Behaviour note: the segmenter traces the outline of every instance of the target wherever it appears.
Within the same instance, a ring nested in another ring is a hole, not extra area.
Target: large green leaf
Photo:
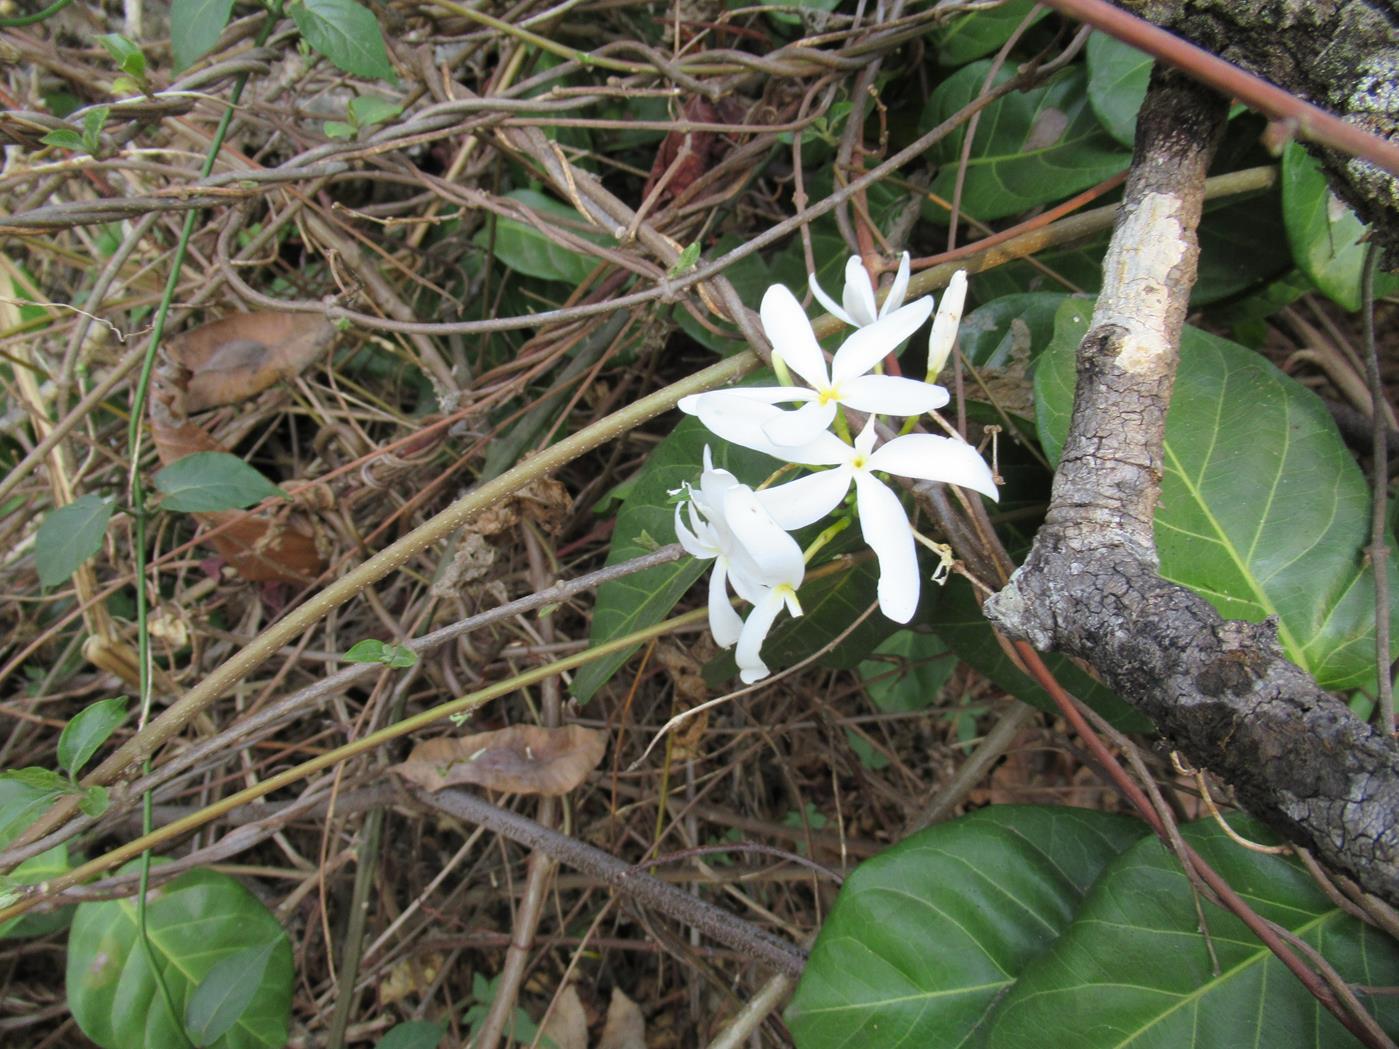
[[[22,862],[9,873],[0,876],[0,896],[7,890],[25,886],[40,885],[67,872],[72,867],[67,844],[63,843]],[[31,912],[0,923],[0,939],[16,939],[43,936],[64,928],[72,919],[73,906],[65,906],[51,911]]]
[[[1162,494],[1155,521],[1162,576],[1200,592],[1224,617],[1255,621],[1276,615],[1280,640],[1289,658],[1311,673],[1325,689],[1365,686],[1375,677],[1375,578],[1363,552],[1369,541],[1370,494],[1364,478],[1319,398],[1256,354],[1227,341],[1187,327],[1166,428]],[[1091,307],[1080,299],[1060,307],[1053,344],[1040,358],[1035,376],[1040,436],[1047,453],[1057,462],[1072,406],[1076,348],[1089,323]],[[1399,593],[1399,574],[1390,558],[1391,593]]]
[[[1008,95],[983,110],[973,143],[961,200],[963,211],[984,222],[1023,212],[1035,206],[1068,197],[1124,169],[1131,158],[1100,126],[1088,104],[1085,72],[1077,67],[1063,71],[1043,87]],[[950,77],[935,90],[926,107],[919,127],[924,131],[944,121],[980,93],[991,63],[978,61]],[[949,201],[953,196],[964,131],[959,131],[934,146],[934,159],[943,166],[930,187],[930,193]],[[930,203],[924,207],[925,218],[945,222],[943,209]],[[1006,66],[995,80],[1009,79],[1013,71]]]
[[[1001,1049],[1041,1044],[1045,1030],[1054,1030],[1056,1043],[1077,1049],[1256,1046],[1278,1049],[1338,1049],[1359,1044],[1233,915],[1203,901],[1210,940],[1201,935],[1194,893],[1175,857],[1156,838],[1143,838],[1105,869],[1064,936],[1025,969],[1009,995],[998,1004],[986,1044]],[[1399,982],[1399,948],[1393,940],[1344,914],[1325,897],[1298,863],[1239,847],[1212,821],[1184,828],[1184,836],[1256,911],[1319,950],[1349,984],[1385,988]],[[1360,995],[1391,1035],[1399,1032],[1399,1001],[1389,995]],[[1246,833],[1258,837],[1260,830],[1240,820]],[[1210,944],[1219,960],[1213,967]]]
[[[1201,932],[1195,894],[1173,856],[1135,820],[1085,810],[997,806],[920,833],[859,867],[846,883],[813,949],[787,1018],[799,1049],[970,1047],[1013,1049],[1045,1045],[1092,1049],[1264,1046],[1274,1049],[1336,1049],[1357,1044],[1235,917],[1204,902],[1208,938]],[[1230,840],[1214,822],[1183,828],[1183,836],[1260,913],[1316,947],[1352,986],[1385,988],[1399,980],[1399,946],[1335,908],[1295,861],[1247,850]],[[1388,1031],[1399,1030],[1399,1003],[1387,995],[1362,996]],[[1234,825],[1257,839],[1261,828],[1241,818]]]
[[[1362,303],[1362,277],[1368,248],[1364,241],[1368,228],[1349,207],[1332,193],[1319,163],[1299,143],[1291,142],[1283,154],[1282,179],[1283,213],[1287,235],[1296,264],[1322,292],[1347,310],[1358,310]],[[1388,294],[1399,287],[1399,275],[1384,274],[1376,280],[1376,295]]]
[[[635,558],[675,541],[674,505],[668,494],[686,482],[697,484],[702,470],[703,450],[708,443],[716,466],[726,468],[747,484],[761,483],[778,464],[769,457],[730,445],[711,434],[696,418],[686,416],[651,453],[640,475],[630,488],[619,511],[607,564],[616,564]],[[712,563],[685,557],[676,562],[656,567],[600,586],[591,627],[591,640],[595,645],[660,622]],[[584,703],[631,657],[634,649],[593,661],[580,669],[573,679],[572,691]]]
[[[1096,31],[1090,35],[1085,49],[1088,72],[1088,96],[1095,115],[1112,137],[1128,148],[1133,147],[1137,114],[1146,95],[1153,61],[1150,56],[1102,32]]]
[[[1136,820],[1086,810],[1007,806],[984,809],[968,817],[923,831],[860,866],[847,881],[816,942],[786,1018],[799,1049],[955,1047],[972,1043],[982,1018],[1034,957],[1047,949],[1069,925],[1083,898],[1106,865],[1145,831]],[[1047,1044],[1042,1038],[1052,1025],[1021,1047]]]
[[[215,1044],[221,1049],[279,1049],[286,1044],[294,973],[290,943],[276,918],[244,887],[227,875],[196,868],[153,890],[148,897],[147,926],[151,948],[181,1018],[198,985],[222,959],[275,942],[255,995],[234,1025]],[[69,940],[66,987],[69,1006],[83,1032],[104,1049],[141,1049],[185,1043],[158,989],[139,938],[136,903],[131,898],[82,903],[75,914]]]
[[[954,17],[933,33],[937,43],[937,59],[941,66],[954,67],[991,53],[1003,44],[1029,15],[1033,24],[1049,14],[1049,6],[1036,4],[1036,0],[1009,0],[1003,3]]]
[[[527,276],[577,285],[582,283],[598,265],[598,259],[563,246],[529,222],[501,217],[496,223],[493,243],[496,256],[510,269]],[[521,204],[539,216],[545,226],[555,224],[595,243],[609,243],[610,239],[596,232],[577,211],[535,190],[521,189],[507,194],[508,198]],[[491,243],[491,230],[483,229],[475,236],[475,243],[484,247]]]
[[[947,585],[940,601],[931,613],[929,623],[958,657],[1007,692],[1042,710],[1056,713],[1059,708],[1047,692],[1017,668],[1000,646],[990,625],[981,613],[969,584],[963,578],[954,578]],[[1152,723],[1113,691],[1083,671],[1071,660],[1057,653],[1044,653],[1041,657],[1056,679],[1066,690],[1087,704],[1116,727],[1125,731],[1147,732],[1153,729]]]

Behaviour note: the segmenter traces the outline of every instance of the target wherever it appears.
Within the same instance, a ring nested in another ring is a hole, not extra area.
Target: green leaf
[[[1050,12],[1047,6],[1036,7],[1036,0],[1009,0],[1003,3],[952,18],[941,29],[933,31],[937,41],[937,57],[939,64],[945,67],[956,67],[991,53],[1000,47],[1033,11],[1032,25]]]
[[[562,246],[528,222],[509,218],[497,218],[494,234],[494,253],[504,265],[518,273],[544,280],[558,281],[573,285],[581,284],[598,265],[597,259]],[[572,208],[533,190],[521,189],[507,194],[507,198],[516,201],[537,214],[545,228],[555,224],[596,244],[610,244],[611,239],[598,233]],[[487,247],[492,243],[490,229],[481,229],[473,240],[478,246]]]
[[[1369,544],[1369,487],[1320,399],[1259,356],[1225,340],[1186,327],[1166,430],[1162,493],[1154,524],[1162,576],[1195,590],[1227,618],[1257,622],[1276,615],[1280,640],[1287,657],[1312,674],[1323,688],[1337,690],[1367,686],[1375,677],[1375,579],[1363,549]],[[1054,343],[1040,358],[1035,378],[1040,436],[1046,451],[1057,462],[1071,413],[1076,348],[1088,325],[1091,307],[1082,300],[1071,300],[1059,310]],[[1390,558],[1391,593],[1399,586],[1399,572]]]
[[[232,10],[233,0],[172,0],[170,12],[171,41],[176,71],[185,69],[213,48],[228,22]]]
[[[1153,61],[1150,56],[1100,31],[1090,34],[1086,47],[1086,58],[1088,73],[1088,97],[1093,110],[1103,127],[1121,144],[1129,148],[1134,145],[1136,118],[1147,91]]]
[[[33,766],[0,772],[0,846],[6,845],[31,824],[54,800],[70,791],[70,784],[58,772],[41,767]]]
[[[83,139],[78,133],[67,128],[59,128],[47,133],[41,138],[41,142],[46,145],[67,149],[79,152],[85,151]]]
[[[1352,209],[1332,193],[1319,163],[1299,143],[1291,142],[1283,153],[1282,192],[1284,222],[1293,257],[1297,265],[1325,295],[1347,310],[1358,311],[1362,304],[1362,282],[1367,246],[1363,241],[1369,230]],[[1375,282],[1376,296],[1388,294],[1399,288],[1399,275],[1383,274]]]
[[[971,311],[963,320],[958,331],[958,346],[965,357],[977,367],[1004,370],[1017,364],[1028,365],[1049,343],[1053,335],[1055,314],[1066,295],[1056,292],[1030,292],[999,296]],[[969,383],[969,395],[976,396],[975,386]]]
[[[875,648],[870,658],[858,663],[858,673],[872,702],[882,712],[912,712],[926,709],[938,701],[941,690],[957,664],[957,656],[940,636],[904,629],[896,632]]]
[[[22,886],[39,885],[71,870],[67,843],[62,843],[21,863],[7,875],[0,876],[0,896],[7,890]],[[66,927],[72,918],[73,906],[65,906],[52,911],[32,912],[0,923],[0,939],[21,939],[48,935]]]
[[[75,779],[90,759],[126,718],[126,697],[122,696],[92,703],[70,720],[62,730],[57,746],[58,765],[66,770]]]
[[[339,139],[353,139],[357,133],[357,128],[347,123],[339,121],[326,121],[323,125],[323,130],[328,137]]]
[[[418,659],[417,653],[404,645],[384,642],[376,639],[364,639],[354,644],[341,658],[344,662],[365,663],[378,662],[390,667],[399,668],[411,667],[417,663]]]
[[[289,9],[293,19],[308,44],[342,70],[353,74],[392,82],[395,78],[377,19],[369,9],[354,0],[300,0]]]
[[[787,1017],[799,1049],[863,1045],[964,1046],[1011,1049],[1050,1044],[1079,1049],[1256,1046],[1272,1049],[1327,1049],[1357,1044],[1237,918],[1202,900],[1209,942],[1201,931],[1196,897],[1174,856],[1137,821],[1084,810],[994,806],[919,834],[860,866],[846,883],[815,945]],[[1321,951],[1352,986],[1384,988],[1399,980],[1399,946],[1338,910],[1294,861],[1246,850],[1228,839],[1216,823],[1206,822],[1183,828],[1183,837],[1261,913]],[[1360,995],[1391,1033],[1399,1022],[1399,1003],[1388,995]],[[1232,820],[1249,838],[1263,836],[1256,824]]]
[[[1079,809],[997,806],[922,832],[861,865],[845,882],[813,948],[786,1019],[799,1049],[833,1049],[858,1046],[956,1046],[970,1044],[981,1019],[1035,956],[1050,947],[1069,924],[1082,899],[1107,864],[1144,833],[1144,826],[1132,819]],[[1022,1047],[1045,1044],[1042,1037],[1022,1043]],[[1092,1014],[1086,1001],[1078,1009]]]
[[[100,134],[107,121],[111,107],[103,105],[94,107],[86,111],[83,116],[83,146],[86,151],[94,155],[98,153],[101,145]]]
[[[285,492],[244,461],[229,453],[209,451],[190,454],[161,469],[154,477],[155,487],[164,495],[160,505],[166,510],[181,512],[208,512],[246,508],[273,496],[288,497]]]
[[[710,445],[715,466],[728,469],[746,484],[760,484],[778,464],[771,458],[733,446],[711,435],[696,418],[686,416],[651,453],[617,516],[607,564],[617,564],[650,552],[642,537],[648,535],[667,543],[674,541],[674,506],[668,493],[687,482],[697,485],[702,468],[703,447]],[[604,584],[598,591],[590,637],[594,646],[662,621],[712,563],[684,556],[680,560]],[[572,690],[580,702],[585,702],[632,656],[634,649],[587,663],[574,676]]]
[[[367,127],[388,121],[402,112],[402,106],[373,95],[358,96],[349,102],[348,111],[352,122],[359,127]]]
[[[120,70],[139,81],[144,78],[146,70],[146,61],[139,46],[120,34],[111,33],[99,36],[98,40],[110,54]]]
[[[35,559],[41,585],[48,587],[62,583],[84,562],[98,551],[114,508],[114,500],[88,493],[48,513],[39,527],[35,540]]]
[[[186,1029],[195,1045],[200,1047],[211,1046],[234,1026],[246,1011],[259,991],[266,968],[276,949],[286,942],[280,938],[272,938],[259,945],[250,946],[223,958],[213,966],[199,983],[188,1002],[185,1017]]]
[[[932,611],[928,622],[959,658],[1007,692],[1025,702],[1042,710],[1057,714],[1059,708],[1047,692],[1015,666],[998,643],[993,630],[980,611],[969,583],[960,577],[949,581],[939,602]],[[1041,657],[1063,687],[1087,704],[1116,727],[1124,731],[1151,732],[1154,726],[1151,721],[1129,705],[1113,691],[1087,674],[1069,659],[1056,653],[1042,653]]]
[[[1087,103],[1086,76],[1080,67],[1064,70],[1043,87],[1008,95],[983,110],[973,143],[961,200],[963,212],[984,222],[1020,213],[1033,207],[1070,196],[1124,169],[1131,158],[1099,125]],[[944,121],[980,93],[991,63],[984,61],[963,68],[937,87],[924,110],[919,129],[925,131]],[[960,130],[934,146],[934,159],[943,166],[930,187],[930,193],[950,202],[953,197],[964,132]],[[946,211],[930,201],[924,204],[924,216],[933,221],[946,222]],[[1014,74],[1008,65],[997,76],[998,83]]]
[[[78,805],[81,812],[88,817],[96,819],[105,813],[110,803],[109,793],[105,787],[98,785],[93,785],[82,790]]]
[[[1201,899],[1211,943],[1200,934],[1195,896],[1175,856],[1153,837],[1144,837],[1106,867],[1069,928],[1050,949],[1031,962],[994,1014],[986,1044],[999,1049],[1039,1044],[1045,1030],[1053,1029],[1057,1043],[1078,1048],[1160,1046],[1266,1046],[1270,1049],[1332,1049],[1359,1044],[1234,916]],[[1394,941],[1343,913],[1326,898],[1296,861],[1248,850],[1233,843],[1215,823],[1206,821],[1183,829],[1183,836],[1262,915],[1322,952],[1346,982],[1363,987],[1387,987],[1399,982],[1399,950]],[[1391,1035],[1399,1031],[1399,1004],[1393,997],[1361,993],[1360,999]],[[1231,819],[1249,838],[1264,836],[1256,824]],[[1209,952],[1211,944],[1219,961],[1216,972]]]
[[[381,1040],[376,1044],[375,1049],[437,1049],[446,1033],[446,1027],[443,1023],[428,1021],[410,1021],[397,1024],[389,1030]]]
[[[230,876],[196,868],[153,890],[148,897],[147,924],[150,946],[179,1014],[173,1018],[163,1001],[140,942],[135,901],[127,898],[79,904],[69,937],[66,987],[69,1006],[82,1032],[104,1049],[143,1049],[184,1044],[179,1027],[198,986],[222,960],[271,945],[271,954],[249,1006],[223,1036],[219,1049],[279,1049],[286,1044],[293,982],[292,953],[288,939],[274,916],[250,893]]]

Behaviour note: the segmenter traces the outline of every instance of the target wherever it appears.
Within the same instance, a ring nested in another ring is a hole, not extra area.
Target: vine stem
[[[133,390],[128,429],[130,464],[128,487],[133,524],[138,655],[139,725],[143,730],[148,724],[153,696],[146,571],[146,526],[149,518],[140,471],[141,445],[145,408],[156,357],[200,210],[194,209],[187,213],[171,261],[163,294],[155,312],[138,380]],[[150,847],[140,852],[140,885],[136,903],[139,936],[148,966],[183,1044],[193,1047],[155,954],[148,932],[148,888],[152,855]],[[249,76],[243,72],[234,80],[228,108],[224,109],[201,166],[200,177],[205,179],[212,173]],[[256,47],[268,40],[281,14],[282,0],[274,0],[257,38]],[[143,839],[152,835],[152,793],[146,790],[142,800]],[[142,772],[150,775],[150,750],[142,756]]]

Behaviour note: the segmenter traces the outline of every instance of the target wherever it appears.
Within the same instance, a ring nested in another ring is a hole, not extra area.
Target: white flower
[[[729,471],[713,468],[710,452],[706,446],[699,492],[690,489],[688,508],[690,529],[683,523],[680,505],[676,507],[675,525],[678,541],[694,557],[716,561],[709,585],[709,623],[716,642],[725,649],[737,644],[736,659],[743,682],[752,683],[770,674],[760,655],[761,645],[784,604],[794,617],[803,614],[795,593],[804,578],[804,559],[796,541],[775,523],[750,487],[739,482]],[[728,595],[729,584],[739,596],[755,606],[745,622],[732,607]]]
[[[837,304],[821,288],[814,273],[809,275],[809,286],[814,296],[828,312],[850,325],[860,327],[872,324],[878,319],[890,314],[902,307],[910,277],[910,256],[904,251],[895,277],[881,309],[876,307],[873,283],[859,256],[852,256],[847,262],[845,270],[845,283],[842,296],[843,306]]]
[[[967,291],[967,278],[965,270],[957,270],[948,283],[933,321],[929,341],[929,354],[927,381],[932,383],[943,369],[955,341],[963,310]]]
[[[833,467],[756,494],[777,525],[790,531],[817,521],[835,508],[845,497],[853,480],[860,525],[865,541],[874,550],[879,562],[878,600],[886,617],[901,623],[909,622],[916,609],[921,588],[913,530],[896,494],[873,474],[876,470],[905,477],[956,484],[997,499],[993,475],[977,451],[964,441],[924,434],[903,434],[876,448],[872,417],[850,447],[833,434],[823,433],[800,449],[803,463]]]
[[[764,443],[780,448],[799,446],[824,432],[834,418],[839,404],[861,412],[903,416],[918,415],[944,406],[950,398],[943,387],[907,378],[867,373],[919,328],[932,311],[932,297],[924,297],[857,330],[836,350],[830,371],[810,324],[798,301],[784,285],[770,286],[759,308],[764,330],[773,345],[773,353],[806,382],[809,387],[739,387],[681,398],[680,410],[698,416],[712,432],[735,442],[767,452],[768,448],[734,437],[720,427],[728,420],[745,414],[735,398],[752,403],[751,419],[761,418]],[[794,412],[768,410],[772,404],[794,401],[806,402]]]

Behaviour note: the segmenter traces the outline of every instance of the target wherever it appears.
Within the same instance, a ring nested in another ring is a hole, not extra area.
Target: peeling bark
[[[1399,744],[1365,724],[1283,655],[1273,624],[1224,621],[1203,598],[1159,576],[1152,521],[1159,492],[1166,415],[1198,252],[1196,237],[1204,176],[1224,114],[1223,99],[1177,75],[1157,73],[1139,121],[1136,154],[1104,269],[1104,283],[1089,331],[1080,345],[1073,415],[1046,520],[1027,559],[1003,591],[986,602],[987,616],[1006,634],[1083,658],[1125,699],[1151,717],[1163,735],[1195,765],[1213,770],[1233,785],[1243,806],[1392,904],[1399,904]]]
[[[1399,11],[1391,0],[1117,0],[1120,6],[1321,107],[1344,117],[1346,121],[1392,142],[1399,141]],[[1306,143],[1323,164],[1334,190],[1373,228],[1391,266],[1399,264],[1399,179],[1367,161]]]

